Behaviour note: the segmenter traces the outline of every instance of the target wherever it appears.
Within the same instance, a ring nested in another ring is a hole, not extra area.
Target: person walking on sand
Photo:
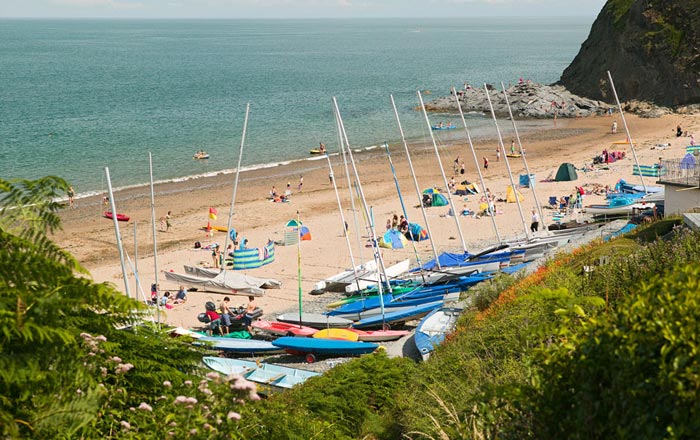
[[[612,134],[616,134],[617,132],[617,121],[613,121],[611,131]]]
[[[169,232],[172,226],[171,222],[171,218],[172,216],[171,211],[168,211],[165,217],[165,219],[166,227],[165,232]]]
[[[303,175],[301,175],[299,179],[298,187],[298,191],[300,191],[302,190],[303,182]]]
[[[531,227],[531,232],[535,232],[538,231],[540,218],[539,220],[539,215],[535,209],[532,210],[531,224],[530,229]]]
[[[496,149],[497,162],[500,162],[501,152],[500,154],[500,150],[501,149],[497,148]]]
[[[485,157],[483,158],[484,162],[484,169],[488,169],[488,167],[489,163],[487,158]]]
[[[459,170],[460,156],[458,155],[455,159],[453,165],[453,172],[456,176],[457,175]]]
[[[72,186],[70,186],[67,192],[69,206],[70,208],[74,208],[74,202],[75,192]]]
[[[465,165],[464,161],[461,161],[460,166],[460,174],[463,175],[465,174]]]

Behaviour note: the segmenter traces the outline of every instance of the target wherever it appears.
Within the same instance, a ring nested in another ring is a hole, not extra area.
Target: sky
[[[0,0],[0,18],[24,17],[29,18],[234,18],[390,18],[477,17],[489,16],[510,17],[522,17],[596,16],[607,0]]]

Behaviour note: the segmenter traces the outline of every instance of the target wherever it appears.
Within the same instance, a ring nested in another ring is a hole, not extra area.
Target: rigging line
[[[389,149],[388,143],[385,142],[384,145],[391,169],[402,210],[404,218],[407,223],[410,236],[411,237],[412,247],[417,260],[418,266],[422,265],[421,261],[416,245],[416,238],[411,229],[408,215],[402,195],[400,188],[399,182],[397,177],[392,159]],[[401,233],[400,228],[398,233]]]
[[[425,209],[422,202],[422,198],[420,189],[412,162],[408,146],[395,103],[393,95],[390,95],[391,101],[404,148],[408,164],[410,169],[414,184],[415,191],[418,198],[420,209],[425,223],[434,257],[435,257],[437,267],[441,269],[437,252],[430,227]]]
[[[387,283],[388,290],[391,294],[392,289],[386,274],[386,269],[379,248],[374,227],[370,221],[369,226],[370,238],[372,241],[373,250],[375,261],[379,261],[378,268],[382,270],[378,275],[378,280],[377,287],[380,300],[380,308],[382,316],[382,326],[385,325],[384,319],[385,315],[383,296],[383,291],[381,277],[382,272]],[[358,190],[361,197],[361,204],[366,215],[369,219],[369,208],[360,183],[359,174],[353,156],[347,136],[338,107],[336,98],[333,97],[334,108],[342,131],[344,144],[348,149],[348,156],[351,162]]]
[[[466,134],[471,153],[474,161],[475,167],[478,173],[481,184],[485,195],[486,193],[486,187],[484,179],[472,140],[460,102],[455,90],[453,87],[453,90],[457,106]],[[495,213],[491,212],[489,200],[487,200],[487,204],[491,219],[493,228],[499,243],[503,242],[502,241],[495,219]]]
[[[498,137],[498,141],[501,148],[512,187],[520,216],[523,228],[525,232],[526,239],[530,240],[522,209],[516,186],[515,185],[506,151],[503,142],[502,137],[490,96],[487,85],[484,82],[484,87],[492,116],[496,129]]]
[[[608,69],[607,73],[610,83],[620,114],[627,135],[627,139],[630,145],[631,150],[638,170],[641,170],[634,145],[625,116],[618,97],[610,71]],[[639,175],[645,194],[649,194],[642,174],[640,171]]]
[[[238,185],[242,158],[247,128],[250,107],[250,103],[246,103],[246,108],[241,140],[239,151],[239,155],[236,169],[236,173],[234,181],[232,196],[228,218],[227,225],[227,230],[225,235],[223,252],[228,253],[227,247],[231,230],[232,218],[234,214],[234,208]],[[223,271],[226,272],[226,264],[224,264]]]
[[[422,111],[427,127],[430,131],[430,135],[434,148],[438,163],[446,190],[449,203],[454,217],[461,243],[463,252],[466,254],[468,253],[466,245],[459,221],[459,218],[451,195],[441,159],[435,139],[432,132],[432,129],[425,107],[421,93],[418,91],[417,93],[421,106]]]
[[[522,159],[526,170],[528,181],[531,187],[537,210],[539,214],[542,225],[547,235],[551,235],[544,222],[544,214],[537,195],[535,182],[530,182],[530,176],[531,174],[522,144],[509,101],[507,92],[504,83],[500,82],[502,87],[505,100],[518,144],[520,153]]]
[[[353,255],[352,248],[349,237],[348,232],[347,223],[345,219],[339,194],[335,179],[332,165],[330,159],[329,155],[326,155],[327,162],[329,167],[329,178],[332,184],[336,198],[340,215],[342,231],[348,248],[349,254],[351,260],[352,270],[354,274],[354,277],[357,281],[358,277],[358,274],[355,260]],[[358,291],[360,288],[359,281],[358,279],[357,284]]]
[[[341,152],[350,200],[353,217],[353,223],[355,231],[360,259],[363,266],[365,262],[360,230],[355,203],[355,198],[353,191],[353,186],[350,175],[345,147],[341,122],[339,115],[335,113],[337,131],[338,131],[339,144]]]

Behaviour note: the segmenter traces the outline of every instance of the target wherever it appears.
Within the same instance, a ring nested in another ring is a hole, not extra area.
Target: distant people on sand
[[[460,161],[460,156],[458,155],[455,159],[453,163],[453,171],[455,175],[458,174]]]
[[[319,145],[319,151],[323,154],[327,153],[326,152],[326,147],[324,143],[322,142],[320,142]]]
[[[216,244],[212,246],[212,256],[213,264],[215,268],[219,268],[219,256],[218,258],[219,251],[218,244]]]
[[[500,149],[498,148],[496,148],[496,152],[497,162],[500,162],[501,152],[500,154]]]
[[[696,143],[695,142],[694,136],[691,133],[690,138],[690,146],[695,146]]]
[[[186,302],[187,300],[187,291],[183,285],[179,285],[179,289],[173,302],[175,304],[181,304]]]
[[[298,188],[299,192],[300,191],[302,190],[303,182],[303,175],[301,175],[299,179]]]
[[[72,208],[74,207],[74,202],[75,192],[72,186],[70,186],[67,192],[69,207]]]
[[[244,325],[247,331],[250,333],[252,329],[251,327],[254,317],[254,313],[257,306],[254,295],[248,297],[249,300],[244,317]]]
[[[275,186],[273,185],[271,190],[270,193],[270,194],[273,199],[277,196],[277,192]]]
[[[677,137],[681,137],[683,135],[683,131],[680,125],[678,125],[676,129],[676,135]]]
[[[485,157],[483,158],[484,164],[484,169],[488,169],[489,162],[487,158]]]
[[[171,218],[172,216],[171,211],[168,211],[165,217],[166,224],[166,228],[165,232],[169,232],[172,226],[171,222]]]
[[[515,147],[514,140],[511,140],[510,150],[510,154],[513,155],[515,154]]]
[[[392,228],[392,224],[391,219],[392,218],[387,219],[386,226],[386,230],[388,231]]]
[[[613,121],[611,131],[612,134],[616,134],[617,132],[617,121]]]
[[[463,175],[465,174],[465,164],[463,160],[460,164],[460,174]]]

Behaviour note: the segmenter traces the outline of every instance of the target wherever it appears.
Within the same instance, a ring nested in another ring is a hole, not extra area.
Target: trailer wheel
[[[310,364],[310,363],[314,363],[316,361],[316,357],[313,353],[309,353],[305,355],[305,361]]]

